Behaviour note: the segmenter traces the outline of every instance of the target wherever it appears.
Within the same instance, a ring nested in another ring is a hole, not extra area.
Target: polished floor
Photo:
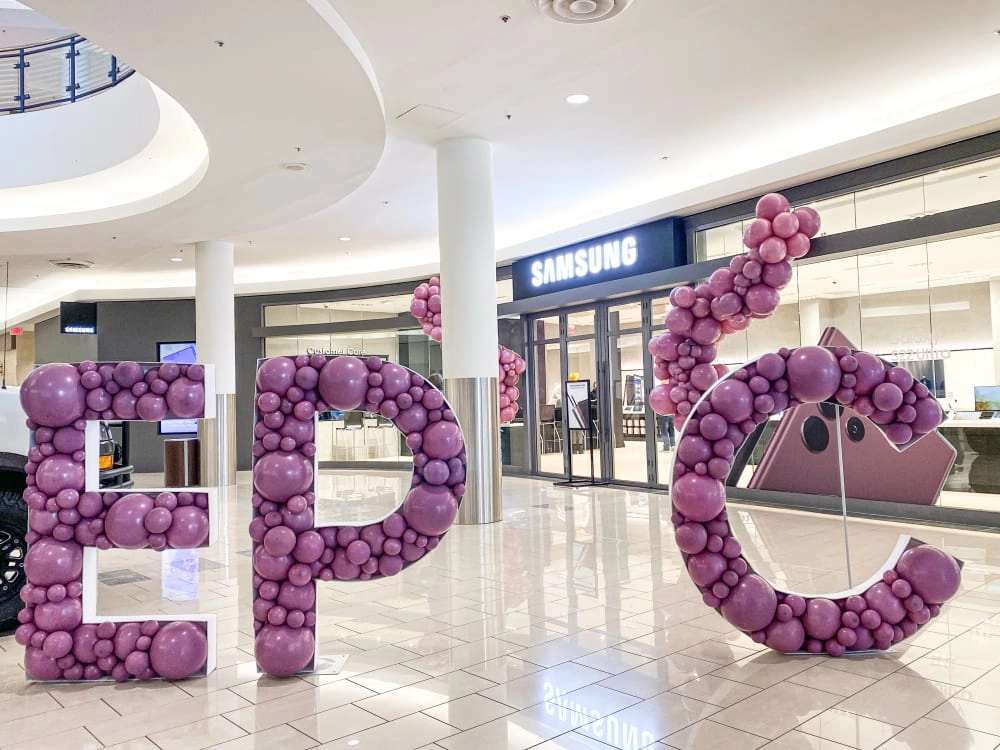
[[[100,614],[215,612],[219,618],[219,668],[209,677],[176,683],[51,685],[24,683],[20,649],[10,637],[0,639],[0,748],[243,749],[371,748],[539,749],[818,750],[897,748],[963,750],[1000,748],[1000,535],[856,520],[848,524],[853,580],[868,577],[903,531],[947,549],[964,560],[963,590],[930,626],[892,653],[841,658],[777,655],[762,649],[700,603],[698,592],[683,571],[669,531],[669,501],[664,494],[608,488],[568,489],[537,480],[506,478],[503,523],[453,529],[437,551],[397,577],[366,583],[322,584],[319,623],[322,655],[349,657],[341,672],[279,680],[258,676],[253,663],[250,606],[249,475],[243,475],[226,504],[224,541],[209,550],[158,555],[149,551],[101,553]],[[843,529],[839,518],[733,505],[730,516],[748,558],[769,579],[813,594],[838,589],[847,583]],[[329,473],[320,484],[328,515],[364,518],[392,504],[408,481],[396,474]]]

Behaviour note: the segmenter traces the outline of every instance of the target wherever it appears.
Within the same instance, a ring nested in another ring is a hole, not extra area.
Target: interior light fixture
[[[572,94],[566,97],[567,103],[575,105],[579,105],[587,103],[590,99],[589,95],[583,94]]]
[[[299,172],[304,171],[310,168],[310,165],[300,162],[290,162],[286,163],[283,163],[279,165],[282,170],[293,172]]]
[[[170,262],[178,263],[183,262],[183,258],[179,256],[169,257]]]
[[[342,242],[347,242],[351,241],[352,238],[349,236],[342,236],[337,239]]]

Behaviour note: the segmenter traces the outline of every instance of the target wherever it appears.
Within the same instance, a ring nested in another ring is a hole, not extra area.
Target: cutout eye
[[[855,417],[851,417],[847,423],[847,433],[849,438],[854,442],[859,442],[865,438],[865,430],[864,423],[859,419]]]
[[[829,431],[823,420],[815,416],[810,416],[804,422],[802,428],[802,436],[804,444],[809,451],[815,453],[820,453],[828,447],[830,435]]]

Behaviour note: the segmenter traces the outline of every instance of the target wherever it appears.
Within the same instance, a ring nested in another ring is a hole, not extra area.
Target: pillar
[[[464,524],[482,524],[498,521],[502,518],[500,441],[498,406],[498,348],[496,298],[496,275],[492,144],[479,138],[464,137],[443,141],[437,148],[438,206],[443,328],[442,354],[447,396],[459,420],[466,440],[467,462],[466,492],[457,521]]]
[[[991,382],[1000,384],[1000,279],[989,279],[989,286],[991,335],[993,347],[993,358],[994,378]],[[959,395],[959,403],[969,403],[968,399],[963,399]]]
[[[196,348],[199,362],[216,365],[216,419],[203,422],[202,447],[202,484],[228,486],[236,483],[235,436],[235,336],[233,243],[229,242],[210,241],[197,243],[195,247],[196,281]]]
[[[818,344],[822,334],[822,329],[820,311],[820,303],[818,299],[804,299],[799,302],[799,322],[800,346],[814,346]]]

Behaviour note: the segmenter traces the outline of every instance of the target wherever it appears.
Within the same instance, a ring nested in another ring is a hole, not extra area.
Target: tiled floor
[[[669,530],[669,504],[665,495],[609,488],[569,489],[534,480],[505,478],[504,523],[481,527],[455,527],[437,551],[396,578],[366,583],[321,584],[320,636],[323,655],[350,654],[342,672],[279,680],[257,676],[252,656],[249,542],[249,475],[240,475],[241,483],[226,504],[224,541],[207,551],[160,556],[148,551],[101,553],[101,571],[115,572],[99,585],[101,614],[216,612],[219,617],[219,668],[207,678],[178,683],[58,685],[24,683],[20,649],[10,637],[0,639],[0,749],[115,748],[134,750],[280,748],[436,748],[486,750],[509,748],[659,750],[842,750],[846,748],[992,749],[1000,747],[1000,535],[898,526],[861,520],[850,522],[853,575],[862,579],[886,557],[900,530],[945,548],[965,560],[963,592],[922,633],[892,653],[841,659],[779,656],[762,649],[704,606],[683,570]],[[839,518],[731,506],[731,518],[749,559],[769,579],[815,594],[846,585]],[[340,481],[356,491],[339,496],[349,512],[386,503],[405,478],[384,475],[359,488],[357,476],[328,475],[322,485],[334,489]]]

